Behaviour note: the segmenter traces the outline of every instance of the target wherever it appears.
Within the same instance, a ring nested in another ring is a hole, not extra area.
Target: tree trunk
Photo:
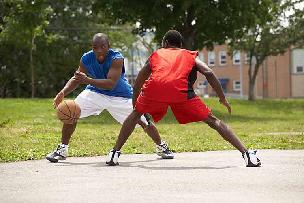
[[[1,89],[1,98],[6,98],[7,87],[6,84],[4,84]]]
[[[31,77],[31,97],[34,98],[35,96],[35,77],[34,73],[33,58],[34,41],[35,37],[34,34],[32,34],[31,44],[30,51],[30,61]]]
[[[184,36],[184,48],[189,49],[187,50],[192,50],[194,45],[194,38],[191,36],[190,36],[186,38]]]
[[[256,99],[255,90],[254,92],[255,88],[255,84],[258,71],[261,64],[257,61],[255,65],[254,66],[254,70],[252,70],[252,64],[250,64],[248,73],[249,77],[249,91],[248,100],[251,101],[255,101]]]
[[[184,23],[184,27],[183,25],[180,30],[184,40],[183,45],[183,47],[189,50],[193,50],[195,46],[194,42],[195,36],[195,32],[194,27],[192,24],[192,23],[195,18],[195,9],[191,3],[190,6],[185,13]]]
[[[254,92],[255,83],[255,79],[254,81],[251,77],[249,80],[249,91],[248,100],[251,101],[255,101],[256,99],[255,90]]]

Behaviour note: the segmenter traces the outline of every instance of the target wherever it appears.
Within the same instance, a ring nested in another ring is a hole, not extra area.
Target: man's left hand
[[[85,73],[78,71],[77,70],[74,74],[74,78],[73,76],[74,79],[82,84],[88,84],[88,81],[89,79]]]

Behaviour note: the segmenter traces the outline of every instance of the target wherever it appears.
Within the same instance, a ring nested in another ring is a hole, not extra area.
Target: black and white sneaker
[[[169,148],[166,142],[162,141],[160,145],[156,145],[156,154],[164,159],[172,159],[174,158],[174,154],[172,152]]]
[[[113,149],[111,150],[110,151],[107,158],[106,164],[110,166],[114,166],[119,165],[118,159],[119,159],[121,152],[117,150]]]
[[[68,147],[66,145],[60,144],[59,144],[56,150],[46,156],[46,159],[50,161],[51,162],[56,163],[60,160],[65,160],[68,154]]]
[[[256,155],[257,150],[249,150],[245,152],[242,155],[245,161],[246,167],[260,167],[261,165],[260,159],[259,159]]]

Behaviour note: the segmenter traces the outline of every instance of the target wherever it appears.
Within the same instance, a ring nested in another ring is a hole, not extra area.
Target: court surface
[[[258,155],[262,162],[262,168],[246,168],[239,152],[235,151],[218,151],[187,153],[176,153],[174,160],[161,160],[154,154],[147,154],[121,155],[119,166],[111,167],[105,165],[106,156],[79,158],[70,157],[65,161],[58,163],[50,163],[46,160],[28,161],[0,164],[0,202],[123,202],[254,202],[304,202],[304,150],[259,150]]]

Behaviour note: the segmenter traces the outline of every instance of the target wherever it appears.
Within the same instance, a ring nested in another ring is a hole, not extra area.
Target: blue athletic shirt
[[[103,63],[101,65],[97,60],[93,50],[90,51],[83,54],[82,58],[81,56],[81,61],[87,71],[87,73],[91,78],[96,79],[107,79],[107,76],[113,60],[118,59],[124,59],[123,55],[118,51],[111,49],[109,49],[108,53]],[[87,85],[86,89],[99,93],[111,96],[128,98],[132,98],[133,91],[131,86],[128,82],[125,76],[125,67],[123,66],[121,75],[115,87],[111,90],[109,90],[98,88],[92,85]]]

